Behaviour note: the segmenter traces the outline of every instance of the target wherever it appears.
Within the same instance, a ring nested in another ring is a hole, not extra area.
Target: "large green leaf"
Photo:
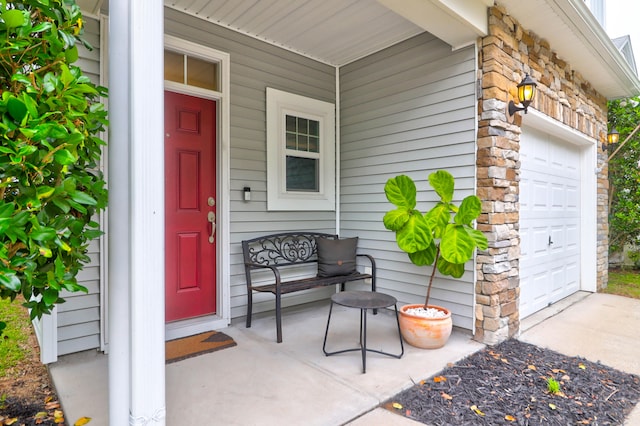
[[[388,230],[396,231],[402,228],[410,218],[411,212],[406,209],[401,209],[399,208],[388,212],[384,215],[383,220],[384,225]]]
[[[442,202],[438,202],[432,209],[427,212],[425,216],[427,220],[430,224],[435,233],[435,238],[441,238],[443,233],[451,219],[451,215],[449,205]]]
[[[468,233],[475,242],[476,245],[478,249],[482,250],[486,250],[488,247],[488,241],[485,235],[480,231],[472,228],[466,227],[465,228],[466,232]]]
[[[416,188],[415,184],[411,178],[405,175],[400,175],[393,178],[389,179],[385,185],[384,190],[388,201],[400,208],[412,210],[416,207]]]
[[[456,264],[462,264],[471,259],[476,245],[474,240],[467,232],[462,225],[449,224],[441,239],[440,248],[442,257],[449,262]]]
[[[444,170],[439,170],[429,175],[429,180],[430,184],[441,198],[443,202],[447,203],[451,202],[453,198],[454,188],[454,179],[452,175],[448,172]]]
[[[427,249],[408,254],[410,259],[412,263],[418,266],[424,266],[433,264],[437,252],[437,248],[434,242],[432,242],[427,248]]]
[[[481,203],[480,199],[476,195],[472,195],[465,197],[462,202],[457,213],[454,218],[454,222],[458,224],[465,225],[469,225],[480,215],[482,210]]]
[[[428,223],[421,214],[412,214],[409,218],[404,227],[396,232],[396,240],[400,249],[408,253],[412,253],[427,249],[432,242],[432,232]]]
[[[440,257],[438,261],[438,270],[441,274],[451,276],[455,278],[459,278],[463,276],[464,272],[464,264],[459,264],[451,263],[442,257]]]

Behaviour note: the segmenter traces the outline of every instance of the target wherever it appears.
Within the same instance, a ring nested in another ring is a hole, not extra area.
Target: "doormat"
[[[232,347],[237,345],[233,339],[224,333],[214,331],[210,331],[196,335],[165,342],[165,356],[167,364],[204,354]]]

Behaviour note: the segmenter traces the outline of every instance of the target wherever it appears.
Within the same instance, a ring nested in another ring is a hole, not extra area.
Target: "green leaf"
[[[92,205],[92,206],[97,204],[97,201],[93,197],[88,194],[81,191],[76,191],[71,194],[71,196],[72,200],[80,204],[88,205]]]
[[[56,197],[51,200],[53,203],[55,205],[66,214],[70,211],[71,207],[68,202],[64,199],[62,198]]]
[[[1,203],[0,206],[0,218],[8,218],[12,216],[14,211],[15,211],[15,205],[12,203]]]
[[[393,178],[389,179],[385,185],[384,191],[388,201],[397,206],[398,208],[412,210],[416,207],[416,188],[415,184],[411,178],[405,175],[400,175]]]
[[[50,306],[55,304],[57,301],[59,296],[59,292],[55,289],[51,288],[47,288],[43,293],[43,299],[46,305]]]
[[[442,257],[441,256],[438,260],[437,270],[443,275],[447,276],[451,276],[455,278],[461,278],[464,273],[464,264],[457,264],[451,263]]]
[[[29,235],[33,239],[39,241],[45,241],[54,239],[56,237],[56,233],[55,229],[49,228],[41,228],[39,229],[32,229]]]
[[[486,237],[483,232],[480,231],[472,228],[465,227],[466,232],[468,233],[475,242],[476,245],[478,249],[482,250],[486,250],[488,247],[488,241]]]
[[[9,99],[7,106],[8,111],[12,118],[18,122],[21,122],[27,114],[27,108],[25,104],[20,100],[13,97]]]
[[[49,197],[54,193],[55,190],[56,189],[48,186],[41,186],[36,189],[38,199],[48,198]]]
[[[445,230],[451,219],[451,215],[449,205],[441,202],[438,203],[438,204],[425,214],[426,219],[430,224],[435,233],[435,238],[441,238]]]
[[[15,28],[24,25],[27,21],[24,14],[21,10],[16,9],[12,9],[4,12],[1,16],[5,23],[8,28]]]
[[[60,80],[64,85],[67,88],[74,79],[74,77],[70,71],[68,66],[64,64],[60,65],[61,72],[60,76]]]
[[[57,246],[63,250],[67,252],[69,252],[72,250],[70,246],[65,242],[58,238],[57,237],[54,241]],[[58,257],[56,260],[59,259]]]
[[[32,118],[38,118],[39,114],[37,108],[37,104],[35,100],[28,94],[27,93],[23,93],[22,99],[25,104],[27,111]]]
[[[471,195],[464,198],[460,206],[458,213],[455,215],[454,220],[455,223],[463,225],[470,225],[481,213],[481,202],[479,198],[475,195]]]
[[[402,228],[406,223],[409,219],[412,213],[406,209],[398,209],[387,212],[383,218],[383,222],[385,227],[390,230],[396,231]]]
[[[436,192],[440,197],[443,202],[447,203],[451,202],[453,198],[454,188],[454,179],[452,175],[448,172],[444,170],[440,170],[430,174],[429,177],[429,182]]]
[[[21,282],[14,272],[0,272],[0,286],[1,286],[14,292],[19,292],[21,288]]]
[[[44,78],[43,81],[44,90],[48,93],[54,92],[58,83],[58,79],[55,74],[51,73],[47,73]]]
[[[440,248],[442,257],[449,262],[456,264],[463,264],[472,258],[474,249],[476,245],[474,240],[466,231],[462,225],[458,225],[450,224],[443,235],[441,241]]]
[[[433,264],[437,252],[437,248],[433,240],[432,243],[424,250],[419,251],[414,253],[408,253],[409,257],[413,264],[420,266],[424,266]]]
[[[54,158],[57,163],[61,165],[69,165],[75,163],[77,159],[72,153],[65,149],[61,149],[54,154]]]
[[[400,249],[408,253],[412,253],[427,249],[432,242],[432,233],[428,223],[420,213],[411,215],[404,227],[396,232],[396,240]]]
[[[65,58],[67,63],[69,64],[73,63],[77,61],[79,57],[77,46],[74,45],[74,46],[69,49],[68,48],[65,52]]]
[[[39,149],[35,146],[31,145],[26,145],[22,147],[21,147],[17,154],[19,156],[27,156],[33,153]]]
[[[42,246],[38,247],[39,253],[42,256],[46,258],[48,258],[52,257],[53,254],[51,249],[46,247],[40,247]]]
[[[32,32],[34,33],[38,33],[47,31],[52,28],[52,24],[49,22],[41,22],[32,28]]]

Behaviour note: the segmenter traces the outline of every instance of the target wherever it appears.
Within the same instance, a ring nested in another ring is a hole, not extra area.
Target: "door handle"
[[[215,224],[216,217],[215,213],[211,211],[209,211],[207,216],[207,220],[211,223],[211,233],[208,239],[209,243],[213,244],[215,240],[214,238],[216,227],[216,222]]]
[[[549,236],[548,241],[548,245],[550,246],[554,244],[551,238],[551,236]]]

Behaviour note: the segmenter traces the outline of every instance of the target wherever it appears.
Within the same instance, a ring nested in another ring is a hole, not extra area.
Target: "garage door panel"
[[[550,287],[549,291],[550,299],[549,301],[559,296],[563,291],[565,284],[565,278],[566,278],[564,265],[557,265],[551,269],[550,274]]]
[[[533,249],[533,255],[538,258],[543,257],[547,255],[548,243],[548,228],[543,228],[534,230]]]
[[[549,271],[542,268],[538,268],[538,271],[530,275],[525,279],[521,280],[520,284],[521,290],[520,295],[521,299],[520,312],[522,317],[525,317],[547,306],[548,304],[548,292],[550,281]]]
[[[520,262],[520,278],[521,288],[520,301],[521,319],[578,290],[580,282],[579,272],[580,268],[580,153],[579,149],[545,133],[525,128],[521,137],[520,232],[522,248]]]
[[[566,194],[566,189],[564,185],[556,184],[551,184],[550,186],[551,190],[550,191],[551,197],[550,206],[552,210],[560,211],[564,211],[566,204],[567,199]]]
[[[566,203],[566,207],[571,210],[577,212],[579,209],[579,204],[580,200],[578,187],[574,186],[568,186],[565,192],[567,199]]]
[[[566,231],[567,235],[567,251],[570,251],[570,254],[573,254],[574,251],[577,252],[579,251],[579,237],[580,239],[579,230],[579,226],[577,224],[568,226]]]

